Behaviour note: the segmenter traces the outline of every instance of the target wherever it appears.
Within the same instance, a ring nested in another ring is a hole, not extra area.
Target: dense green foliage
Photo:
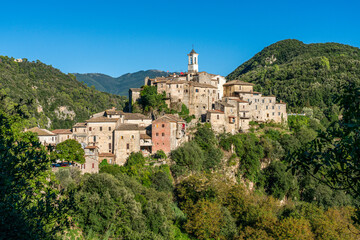
[[[70,128],[74,123],[83,121],[89,118],[91,114],[113,107],[120,109],[125,105],[125,98],[107,93],[100,92],[81,83],[76,80],[75,76],[69,74],[67,75],[56,69],[39,61],[35,62],[30,62],[25,59],[19,63],[8,57],[0,56],[0,95],[8,95],[12,104],[29,101],[30,104],[22,106],[22,110],[29,115],[28,126],[35,126],[39,125],[42,127],[53,128]],[[60,107],[66,107],[66,109],[60,109]]]
[[[60,161],[75,162],[82,164],[85,163],[84,152],[83,148],[82,148],[80,143],[73,139],[68,139],[56,145],[55,151],[51,153],[53,158]]]
[[[303,107],[317,107],[329,118],[336,112],[333,108],[336,103],[334,99],[337,95],[342,93],[341,84],[347,81],[354,81],[360,79],[360,49],[346,45],[334,43],[305,44],[297,40],[282,40],[265,48],[235,70],[226,77],[229,79],[239,79],[256,84],[255,89],[266,95],[274,94],[279,99],[285,101],[289,112],[298,112],[302,111]]]
[[[55,188],[56,182],[53,175],[50,170],[50,158],[45,149],[40,143],[36,135],[30,132],[22,132],[23,122],[18,115],[14,112],[10,115],[3,111],[4,103],[0,101],[2,103],[0,107],[0,196],[0,239],[54,239],[56,235],[62,228],[66,227],[67,211],[70,206],[66,202],[63,195]]]
[[[350,82],[344,86],[344,94],[338,99],[342,107],[343,113],[342,119],[333,123],[325,130],[320,132],[318,137],[293,154],[290,158],[293,163],[293,170],[299,170],[312,175],[329,186],[337,189],[346,190],[356,197],[360,197],[360,186],[359,182],[360,170],[359,164],[360,156],[360,92],[360,81]]]
[[[84,82],[89,86],[94,86],[97,90],[123,96],[128,96],[129,88],[139,88],[144,85],[144,81],[145,77],[153,78],[157,77],[166,76],[173,73],[166,72],[158,70],[148,70],[144,71],[140,71],[132,73],[128,73],[115,78],[104,74],[96,73],[90,73],[84,74],[74,73],[78,81]]]

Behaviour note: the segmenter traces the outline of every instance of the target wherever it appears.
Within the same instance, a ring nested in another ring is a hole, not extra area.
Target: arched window
[[[197,61],[195,56],[194,60],[194,64],[196,64],[196,60]]]
[[[193,64],[193,59],[194,58],[190,57],[190,64]]]

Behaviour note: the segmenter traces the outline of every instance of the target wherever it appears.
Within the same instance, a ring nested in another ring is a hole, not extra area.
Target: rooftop
[[[119,124],[121,125],[117,126],[115,130],[118,131],[126,131],[141,130],[145,130],[145,128],[143,127],[139,127],[138,124]]]
[[[79,122],[81,123],[77,123],[72,127],[86,127],[86,123],[85,123]]]
[[[40,136],[54,136],[55,134],[50,131],[46,129],[41,129],[37,127],[36,127],[26,130],[34,133],[37,133],[39,137]]]
[[[72,134],[72,133],[71,129],[54,129],[56,130],[51,131],[52,133],[57,134]]]
[[[115,118],[99,117],[96,117],[92,118],[88,120],[85,121],[87,122],[116,122],[120,119],[119,118]]]
[[[151,139],[151,136],[150,136],[146,134],[140,134],[140,139]]]
[[[162,116],[153,121],[153,123],[160,122],[185,122],[184,120],[174,115],[170,114],[166,114]]]
[[[251,83],[238,80],[234,80],[230,81],[224,84],[223,86],[238,85],[244,85],[253,86],[255,85]]]
[[[142,114],[138,113],[126,113],[124,112],[121,114],[125,116],[125,120],[140,120],[144,119],[151,120],[151,118]]]
[[[211,113],[224,114],[224,112],[219,110],[208,110],[207,112]]]

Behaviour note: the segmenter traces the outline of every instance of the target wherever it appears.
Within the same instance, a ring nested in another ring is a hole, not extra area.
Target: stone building
[[[167,114],[153,121],[152,126],[152,144],[153,142],[152,152],[155,153],[159,150],[163,150],[167,155],[171,151],[175,149],[179,146],[184,142],[187,141],[186,132],[186,122],[183,120],[173,115]]]
[[[219,132],[232,132],[230,133],[241,131],[246,132],[249,128],[249,121],[264,122],[268,122],[273,121],[279,123],[287,121],[286,104],[282,102],[276,102],[276,96],[262,96],[261,93],[253,91],[253,84],[237,80],[232,80],[223,85],[224,89],[224,96],[221,101],[216,102],[214,109],[223,112],[224,125],[219,124],[219,119],[212,117],[216,113],[211,111],[207,113],[206,121],[211,123],[214,131]]]
[[[68,139],[73,139],[72,129],[56,129],[50,132],[54,133],[57,137],[56,140],[56,144],[58,144]]]
[[[174,74],[166,77],[158,77],[153,79],[145,78],[145,85],[156,86],[159,94],[165,92],[167,100],[166,101],[169,107],[173,109],[181,109],[181,105],[184,104],[189,108],[190,115],[195,115],[196,118],[205,117],[207,111],[212,110],[216,101],[220,100],[223,96],[223,84],[225,84],[226,80],[223,76],[212,74],[205,72],[199,72],[198,59],[198,55],[193,49],[188,55],[188,72],[178,75]],[[129,89],[129,99],[131,99],[131,103],[134,103],[139,98],[141,89]]]
[[[45,146],[51,145],[55,145],[57,142],[57,135],[46,129],[41,129],[37,127],[36,127],[26,130],[37,134],[39,139],[40,143]]]
[[[78,164],[77,162],[76,166],[80,168],[82,174],[87,173],[98,173],[99,171],[99,164],[98,147],[94,146],[88,146],[84,148],[85,156],[85,163],[83,164]]]

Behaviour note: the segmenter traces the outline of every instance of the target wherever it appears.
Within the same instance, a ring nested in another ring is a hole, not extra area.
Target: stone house
[[[153,79],[145,78],[145,85],[156,86],[159,94],[165,92],[166,98],[166,102],[170,108],[176,109],[180,110],[183,103],[188,107],[190,115],[195,115],[196,118],[205,117],[207,111],[213,109],[213,106],[217,100],[221,99],[223,95],[223,84],[225,84],[226,80],[223,76],[198,71],[198,55],[193,49],[188,55],[188,72],[177,75],[176,74],[165,77],[158,77]],[[132,104],[139,98],[139,91],[142,89],[130,89],[129,94],[129,98]]]
[[[94,146],[88,146],[84,148],[85,156],[85,163],[83,164],[75,164],[76,166],[80,168],[82,174],[87,173],[98,173],[99,171],[99,162],[98,151],[98,147]]]
[[[62,142],[68,139],[73,139],[72,129],[56,129],[50,132],[54,133],[57,136],[56,143],[57,144]]]
[[[141,127],[136,124],[131,124],[125,123],[123,124],[119,124],[116,128],[114,132],[114,147],[115,163],[121,165],[125,164],[126,160],[132,152],[139,152],[141,148],[140,147],[140,135],[142,134],[146,134],[146,129],[143,127]]]
[[[52,145],[56,145],[57,141],[57,135],[46,129],[41,129],[37,127],[36,127],[26,130],[37,134],[39,139],[40,143],[45,146]]]
[[[155,153],[159,150],[163,150],[166,154],[180,146],[183,142],[187,141],[186,132],[186,122],[183,120],[173,115],[167,114],[153,121],[152,126],[152,144],[153,142],[152,152]]]

